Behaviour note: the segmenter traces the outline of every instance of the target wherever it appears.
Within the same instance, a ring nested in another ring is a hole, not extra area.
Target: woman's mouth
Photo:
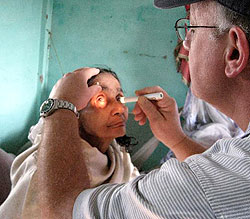
[[[124,121],[121,122],[113,123],[107,126],[109,128],[114,128],[125,127],[126,126],[126,122]]]

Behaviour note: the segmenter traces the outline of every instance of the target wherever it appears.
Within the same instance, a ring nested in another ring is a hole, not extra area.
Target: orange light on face
[[[106,100],[105,96],[97,96],[94,101],[94,105],[98,108],[105,108],[107,104],[107,100]]]

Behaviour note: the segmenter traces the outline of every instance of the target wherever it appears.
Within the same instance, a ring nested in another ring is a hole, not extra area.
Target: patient
[[[79,124],[79,133],[82,138],[83,153],[86,153],[88,158],[87,167],[90,173],[90,186],[95,187],[106,182],[115,183],[121,183],[129,181],[139,175],[138,171],[131,162],[130,156],[126,150],[131,144],[131,138],[126,136],[126,122],[128,118],[128,111],[127,107],[119,102],[119,98],[123,95],[120,82],[115,72],[108,69],[100,69],[100,73],[88,80],[88,85],[98,84],[102,87],[102,91],[100,92],[91,99],[86,108],[80,111]],[[37,150],[42,139],[43,125],[43,118],[41,118],[36,126],[31,127],[29,138],[33,144],[31,148],[27,149],[14,160],[11,170],[12,191],[6,201],[0,206],[0,219],[15,218],[36,218],[39,214],[39,209],[37,208],[38,192],[36,173],[37,166],[36,165]],[[60,178],[57,183],[60,185]]]

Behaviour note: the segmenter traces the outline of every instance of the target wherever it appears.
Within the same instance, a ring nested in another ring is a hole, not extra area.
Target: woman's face
[[[86,108],[83,109],[80,113],[80,132],[84,131],[88,136],[96,137],[99,139],[108,139],[112,140],[115,138],[125,135],[126,131],[126,122],[128,118],[128,108],[119,101],[119,98],[124,95],[119,82],[115,77],[108,73],[103,73],[96,76],[94,83],[100,82],[98,84],[102,87],[102,91],[100,92],[91,99]]]

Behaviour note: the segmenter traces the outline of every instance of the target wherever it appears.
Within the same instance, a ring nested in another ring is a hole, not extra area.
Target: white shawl
[[[0,219],[38,218],[39,212],[36,205],[37,193],[38,190],[36,180],[36,175],[34,175],[37,169],[37,150],[41,141],[43,126],[43,119],[40,119],[37,125],[30,128],[29,138],[33,145],[28,149],[15,158],[11,168],[11,175],[12,189],[7,199],[0,207]],[[86,163],[88,169],[90,180],[90,186],[95,187],[104,183],[122,183],[127,182],[139,175],[137,168],[133,166],[130,156],[125,150],[125,148],[119,146],[114,139],[109,147],[106,155],[102,153],[96,148],[89,145],[86,141],[82,141],[84,150],[85,156],[88,159]]]

